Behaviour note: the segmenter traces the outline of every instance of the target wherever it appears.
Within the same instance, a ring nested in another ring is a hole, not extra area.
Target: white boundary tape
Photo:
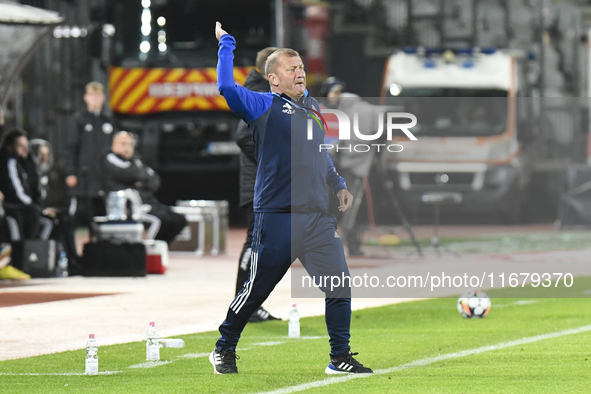
[[[445,360],[453,359],[495,350],[536,342],[543,340],[591,331],[591,324],[577,328],[550,333],[515,340],[463,351],[429,358],[422,359],[398,366],[374,371],[374,375],[378,375],[396,372],[402,370],[424,366]],[[312,388],[326,386],[354,379],[370,377],[373,374],[351,374],[298,385],[287,387],[281,389],[259,393],[272,394],[284,394],[307,390]]]

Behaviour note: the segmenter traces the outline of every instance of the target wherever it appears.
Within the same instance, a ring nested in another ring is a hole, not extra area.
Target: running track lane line
[[[496,344],[439,356],[417,360],[409,363],[394,367],[374,371],[374,374],[355,374],[343,375],[322,380],[283,388],[266,392],[262,392],[258,394],[284,394],[307,390],[312,388],[326,386],[354,379],[370,377],[370,376],[390,373],[412,368],[420,367],[442,361],[486,352],[540,341],[585,332],[591,331],[591,324],[577,328],[539,335]]]

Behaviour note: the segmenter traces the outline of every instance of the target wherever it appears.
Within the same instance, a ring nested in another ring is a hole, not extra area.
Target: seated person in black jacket
[[[41,235],[42,202],[43,192],[33,165],[29,160],[28,141],[26,132],[16,129],[5,133],[0,151],[0,190],[5,195],[4,205],[11,243],[27,239],[40,239]]]
[[[23,245],[22,240],[47,240],[52,232],[54,224],[55,212],[52,208],[43,208],[44,190],[40,184],[35,164],[29,156],[29,143],[26,132],[15,128],[4,135],[2,145],[0,149],[0,191],[5,195],[4,208],[6,212],[5,225],[8,231],[8,237],[12,245],[12,252],[11,264],[17,268],[21,268]]]
[[[75,242],[73,217],[69,214],[68,210],[70,203],[69,193],[65,181],[65,174],[59,160],[55,163],[51,145],[48,141],[40,139],[32,139],[29,143],[29,162],[34,164],[34,173],[32,173],[30,179],[35,176],[38,177],[44,195],[43,202],[46,207],[51,207],[44,210],[45,217],[41,221],[49,219],[53,224],[53,230],[49,238],[56,240],[63,248],[68,258],[69,274],[74,275],[81,271],[81,267],[77,265],[78,256]],[[47,235],[42,233],[42,239]]]
[[[164,240],[169,244],[187,224],[185,217],[172,211],[169,207],[159,202],[154,194],[160,188],[160,177],[150,168],[144,165],[140,159],[134,155],[134,139],[130,133],[123,131],[118,133],[113,138],[111,151],[104,158],[102,163],[104,187],[106,193],[130,188],[138,191],[143,203],[142,221],[150,224],[147,235],[148,239]]]

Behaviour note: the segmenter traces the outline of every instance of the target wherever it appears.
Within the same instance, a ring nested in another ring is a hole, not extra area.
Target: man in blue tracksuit
[[[256,147],[257,171],[254,202],[255,222],[252,247],[251,268],[248,280],[241,291],[231,303],[225,320],[219,328],[221,336],[209,358],[216,374],[237,373],[235,350],[242,331],[251,315],[266,299],[296,258],[300,260],[312,278],[349,275],[342,244],[336,230],[336,219],[326,212],[328,202],[327,183],[339,199],[341,212],[347,210],[352,205],[352,195],[346,190],[345,181],[337,173],[327,153],[318,149],[324,140],[324,130],[319,122],[313,120],[314,111],[320,112],[319,104],[307,94],[304,68],[299,54],[291,49],[278,50],[268,57],[265,69],[270,85],[271,93],[253,92],[235,84],[233,77],[233,54],[235,39],[222,29],[217,21],[216,36],[219,42],[218,87],[232,111],[249,124]],[[326,295],[326,309],[325,316],[331,349],[329,366],[324,371],[328,374],[373,372],[354,359],[349,346],[351,309],[350,284],[336,289],[320,288]],[[312,124],[312,135],[309,139],[308,124]]]

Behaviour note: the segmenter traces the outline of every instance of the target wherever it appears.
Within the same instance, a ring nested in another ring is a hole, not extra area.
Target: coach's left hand
[[[353,197],[351,193],[347,190],[345,189],[341,189],[337,194],[337,198],[338,196],[340,204],[339,206],[339,210],[340,212],[344,212],[348,210],[352,205]]]

